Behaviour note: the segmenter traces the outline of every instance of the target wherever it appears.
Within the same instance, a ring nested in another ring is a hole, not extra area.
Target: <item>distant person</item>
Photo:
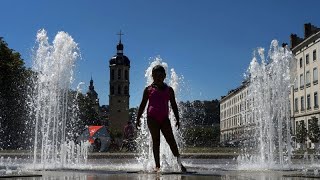
[[[147,111],[147,123],[152,137],[154,158],[156,166],[155,171],[158,172],[160,171],[160,131],[161,131],[170,147],[171,150],[174,156],[177,157],[177,160],[182,172],[186,172],[186,168],[182,165],[180,156],[176,142],[173,133],[169,117],[169,106],[168,104],[169,100],[174,113],[176,121],[176,127],[179,129],[180,126],[178,108],[176,103],[174,89],[163,82],[166,77],[166,73],[164,67],[160,65],[156,65],[152,70],[153,83],[149,86],[145,88],[140,106],[138,111],[136,123],[136,128],[140,127],[141,122],[140,119],[144,111],[146,105],[149,100]]]
[[[134,135],[134,127],[131,121],[128,121],[127,124],[124,129],[124,138],[127,139],[133,139]]]
[[[122,144],[120,150],[121,150],[126,147],[127,151],[133,151],[135,147],[134,142],[134,127],[131,121],[128,121],[127,124],[124,129],[124,138],[122,142]]]

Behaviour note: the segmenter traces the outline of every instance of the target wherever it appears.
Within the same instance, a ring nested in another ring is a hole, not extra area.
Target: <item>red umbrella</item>
[[[99,130],[104,126],[90,126],[88,127],[89,131],[89,141],[91,144],[95,142],[94,141],[93,137],[97,132]]]

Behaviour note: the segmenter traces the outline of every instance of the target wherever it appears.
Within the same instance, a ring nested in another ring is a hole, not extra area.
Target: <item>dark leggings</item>
[[[175,140],[174,137],[170,121],[171,120],[167,119],[163,122],[161,124],[154,119],[150,118],[148,118],[147,123],[152,137],[153,147],[153,152],[156,165],[156,167],[160,168],[160,129],[162,133],[170,147],[171,150],[174,156],[177,157],[179,156],[179,153],[177,145]]]

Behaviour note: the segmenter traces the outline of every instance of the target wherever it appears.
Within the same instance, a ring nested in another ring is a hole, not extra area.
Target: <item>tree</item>
[[[189,102],[190,101],[184,102],[180,102],[179,105],[182,116],[181,118],[185,121],[190,124],[204,125],[209,126],[216,124],[220,124],[220,105],[218,100],[207,101],[203,101],[195,100],[197,101]]]
[[[220,127],[217,125],[213,125],[215,126],[195,126],[191,128],[188,128],[184,131],[183,136],[185,140],[185,142],[187,146],[204,147],[213,147],[218,145],[220,140]]]
[[[314,117],[313,116],[309,124],[309,129],[308,133],[309,139],[310,139],[312,143],[319,143],[320,131],[318,123],[318,119]]]
[[[304,121],[300,121],[300,123],[298,123],[296,134],[296,138],[298,143],[304,144],[307,139],[307,134],[308,136],[307,130],[305,126],[305,125]]]
[[[138,107],[133,107],[135,108],[130,108],[129,111],[129,121],[130,119],[132,123],[135,123],[136,118],[138,110]]]
[[[95,105],[88,96],[82,95],[84,94],[79,94],[78,97],[79,108],[81,123],[82,121],[83,126],[88,125],[101,125],[101,120],[100,122],[101,116],[100,118],[100,113],[96,110]]]
[[[7,43],[0,36],[0,113],[0,149],[15,149],[19,148],[26,147],[28,143],[28,133],[25,128],[28,126],[28,122],[27,115],[28,114],[27,97],[28,88],[31,84],[30,76],[33,74],[31,70],[24,68],[24,62],[19,53],[9,48]]]

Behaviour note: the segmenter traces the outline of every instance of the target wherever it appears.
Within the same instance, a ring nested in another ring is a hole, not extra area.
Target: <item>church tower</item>
[[[97,109],[98,112],[99,105],[99,101],[97,92],[94,90],[93,80],[91,76],[91,78],[89,88],[88,93],[87,91],[87,96],[88,96],[92,104],[95,104],[93,105],[98,106],[94,108]]]
[[[109,119],[109,128],[112,133],[117,137],[122,137],[124,127],[129,119],[129,87],[130,81],[129,79],[130,61],[123,53],[124,46],[121,41],[121,35],[123,35],[120,30],[119,36],[120,36],[119,44],[117,46],[117,54],[111,58],[109,62],[110,72],[110,77],[109,86],[110,84],[109,103],[110,112]]]

